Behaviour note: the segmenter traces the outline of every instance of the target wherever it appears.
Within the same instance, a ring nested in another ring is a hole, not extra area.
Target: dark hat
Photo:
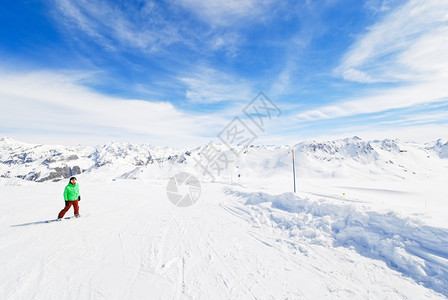
[[[73,179],[76,180],[77,180],[76,177],[71,177],[69,181],[71,182]]]

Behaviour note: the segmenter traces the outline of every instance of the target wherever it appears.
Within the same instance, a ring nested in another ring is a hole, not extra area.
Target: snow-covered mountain
[[[218,151],[225,154],[227,159],[222,169],[214,172],[214,179],[225,181],[238,174],[246,176],[257,174],[270,175],[289,174],[292,168],[291,149],[295,149],[297,177],[340,178],[371,178],[377,176],[400,179],[432,176],[436,170],[446,170],[448,159],[448,143],[441,140],[428,144],[405,143],[396,140],[364,141],[357,137],[323,142],[305,141],[292,146],[251,146],[246,149],[236,148],[232,151],[224,145],[215,145]],[[144,177],[168,176],[176,170],[185,169],[207,177],[203,169],[199,168],[198,164],[204,157],[210,144],[193,149],[184,150],[154,147],[148,144],[138,145],[114,142],[97,147],[79,146],[39,145],[22,143],[7,137],[0,137],[0,177],[13,184],[28,181],[42,182],[47,181],[58,181],[72,175],[87,174],[97,178],[104,176],[110,179],[124,178],[133,179]],[[213,167],[208,171],[213,172]]]
[[[123,175],[138,167],[142,167],[152,164],[162,164],[167,161],[175,163],[182,162],[182,153],[173,149],[165,148],[165,149],[153,147],[147,144],[141,145],[135,145],[124,143],[118,143],[112,142],[106,145],[94,147],[84,146],[74,146],[44,145],[28,144],[16,141],[7,137],[0,137],[0,178],[14,179],[17,183],[17,179],[40,182],[49,181],[58,181],[65,178],[83,173],[89,173],[98,172],[98,170],[107,170],[118,176]]]

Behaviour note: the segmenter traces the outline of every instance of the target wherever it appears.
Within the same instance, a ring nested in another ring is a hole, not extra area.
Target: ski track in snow
[[[83,199],[80,203],[81,214],[90,214],[83,218],[45,224],[39,222],[57,214],[63,203],[47,196],[57,194],[63,185],[59,183],[1,189],[13,200],[33,192],[37,195],[33,202],[12,200],[2,202],[4,207],[12,210],[11,216],[2,216],[0,231],[0,261],[3,271],[0,275],[0,298],[5,299],[170,299],[320,299],[324,298],[345,299],[349,298],[366,299],[444,299],[447,278],[447,230],[428,226],[413,218],[402,218],[396,214],[364,210],[355,205],[329,202],[332,199],[310,199],[288,193],[277,195],[250,191],[244,187],[209,183],[203,183],[201,199],[190,208],[174,207],[166,198],[164,181],[145,183],[127,180],[118,182],[82,184]]]

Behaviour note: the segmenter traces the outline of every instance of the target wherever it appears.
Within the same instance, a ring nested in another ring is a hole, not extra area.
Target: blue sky
[[[448,7],[447,1],[350,0],[294,1],[252,0],[112,1],[31,0],[3,2],[0,12],[0,135],[37,143],[94,144],[115,140],[171,146],[190,146],[206,143],[217,136],[236,115],[247,121],[241,111],[261,90],[282,110],[281,116],[269,121],[264,132],[256,132],[260,144],[292,144],[304,139],[326,139],[357,135],[364,139],[387,138],[422,141],[446,137],[448,126]]]

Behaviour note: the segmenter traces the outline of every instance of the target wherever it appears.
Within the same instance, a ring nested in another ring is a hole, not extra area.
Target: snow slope
[[[94,148],[60,146],[59,152],[54,152],[55,146],[32,146],[7,139],[2,139],[0,157],[2,163],[15,158],[15,163],[3,164],[1,171],[5,176],[0,179],[1,210],[0,219],[0,299],[288,299],[446,299],[448,295],[448,209],[446,202],[448,165],[443,153],[446,142],[420,145],[385,140],[368,142],[352,138],[324,143],[306,142],[295,145],[298,193],[291,193],[292,188],[290,148],[282,146],[249,147],[215,183],[203,178],[200,200],[191,207],[179,208],[167,200],[166,189],[168,178],[180,170],[195,172],[201,178],[191,160],[203,147],[187,151],[120,144],[112,144]],[[53,223],[43,222],[54,218],[63,206],[62,192],[67,180],[40,182],[18,178],[12,174],[24,175],[28,171],[51,172],[51,168],[41,163],[49,158],[45,153],[56,153],[55,165],[85,162],[78,177],[82,196],[80,204],[82,218]],[[78,159],[66,160],[71,151],[75,151]]]

